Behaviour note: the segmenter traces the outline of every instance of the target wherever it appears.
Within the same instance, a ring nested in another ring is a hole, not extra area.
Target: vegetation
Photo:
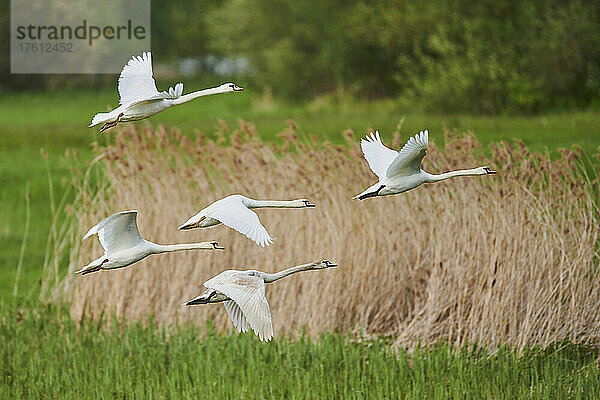
[[[95,130],[84,128],[94,112],[117,105],[117,96],[114,88],[99,90],[69,90],[15,93],[0,95],[0,118],[7,125],[0,137],[0,176],[4,190],[0,192],[0,235],[4,244],[0,249],[0,297],[6,299],[12,295],[19,252],[23,240],[25,215],[25,186],[30,181],[31,221],[18,295],[38,297],[39,291],[39,280],[46,250],[46,242],[52,219],[50,208],[47,169],[50,173],[56,202],[68,191],[71,173],[62,160],[66,148],[74,148],[83,164],[94,157],[89,144],[94,141],[104,144],[108,135],[98,135]],[[293,118],[300,131],[334,143],[346,143],[342,131],[352,128],[357,139],[371,129],[379,129],[385,139],[398,129],[403,139],[423,128],[429,128],[433,140],[439,144],[443,143],[443,126],[463,132],[474,131],[484,150],[492,142],[519,138],[532,151],[549,151],[553,158],[558,157],[557,147],[569,148],[575,143],[581,145],[590,157],[598,146],[598,127],[600,123],[600,114],[591,112],[575,112],[546,114],[535,117],[495,116],[477,116],[457,114],[422,114],[391,101],[364,103],[326,97],[304,106],[285,104],[267,97],[261,97],[249,90],[240,95],[217,96],[180,109],[174,109],[143,122],[142,126],[164,122],[181,129],[183,134],[193,137],[195,128],[216,139],[219,128],[218,119],[222,119],[230,126],[236,126],[238,118],[255,122],[258,136],[268,142],[281,140],[276,136],[286,128],[286,119]],[[41,147],[49,156],[48,164],[40,154]],[[191,87],[202,87],[206,82],[190,82]],[[174,83],[159,79],[159,86]]]
[[[321,399],[326,398],[364,399],[449,399],[482,398],[506,399],[523,398],[541,399],[592,398],[600,395],[600,377],[596,360],[599,354],[596,349],[566,344],[557,344],[546,349],[535,348],[519,353],[503,347],[492,353],[470,345],[458,351],[443,344],[391,352],[385,341],[355,341],[343,335],[326,334],[314,341],[303,335],[296,339],[279,339],[263,345],[251,334],[219,334],[208,324],[204,330],[185,324],[166,332],[153,323],[127,325],[86,320],[74,322],[65,310],[49,307],[18,310],[5,306],[0,311],[0,336],[4,342],[0,349],[0,398],[76,398],[80,399],[119,398],[188,399],[202,397],[238,399],[255,398]]]
[[[0,398],[454,398],[600,398],[599,367],[600,324],[598,317],[599,184],[597,172],[600,81],[600,5],[599,1],[467,2],[463,0],[314,2],[281,0],[277,7],[265,0],[152,1],[152,49],[165,74],[157,77],[159,89],[183,80],[190,89],[233,80],[247,89],[242,95],[215,96],[103,136],[85,128],[93,113],[117,105],[114,75],[9,75],[9,2],[0,2],[0,23],[6,34],[0,43],[0,117],[4,126],[0,135],[0,335]],[[227,266],[261,265],[273,270],[305,258],[334,258],[342,267],[327,272],[328,282],[308,273],[268,288],[276,330],[275,341],[263,345],[251,334],[233,334],[223,306],[184,308],[179,304],[197,293],[205,278]],[[397,146],[410,135],[429,127],[433,144],[425,165],[433,171],[486,163],[499,170],[499,175],[427,186],[401,196],[356,204],[348,199],[374,180],[358,150],[358,137],[378,128],[385,142]],[[221,255],[186,254],[152,257],[126,270],[98,273],[77,281],[68,273],[100,252],[96,240],[80,241],[82,232],[111,211],[139,208],[142,234],[160,242],[206,240],[216,235],[229,249]],[[267,253],[228,229],[180,233],[174,228],[203,205],[234,190],[259,197],[308,196],[320,206],[305,213],[261,213],[261,217],[279,239]],[[250,67],[240,75],[219,75],[209,60],[243,57]],[[199,60],[198,77],[182,79],[169,74],[183,57]]]
[[[114,145],[112,134],[100,136],[83,127],[92,111],[116,103],[114,89],[95,91],[25,93],[0,96],[0,115],[7,126],[0,139],[0,173],[4,190],[0,192],[3,246],[0,250],[0,296],[11,305],[18,256],[24,233],[26,183],[30,181],[31,221],[16,303],[21,307],[0,306],[0,336],[5,345],[0,348],[0,397],[84,398],[115,397],[191,398],[204,393],[234,398],[261,397],[315,398],[332,397],[341,392],[347,398],[456,398],[473,397],[504,398],[525,397],[538,398],[593,397],[598,391],[597,351],[580,345],[553,344],[546,350],[528,347],[521,353],[503,347],[491,353],[467,347],[452,351],[445,345],[429,345],[415,352],[417,359],[400,348],[396,362],[389,352],[388,340],[354,343],[345,336],[324,335],[314,341],[290,331],[279,331],[275,342],[261,347],[251,335],[223,335],[231,329],[221,306],[187,311],[173,307],[184,325],[164,331],[156,325],[144,327],[135,323],[113,325],[85,319],[72,322],[69,311],[37,306],[39,283],[52,217],[48,187],[50,171],[56,208],[66,192],[66,204],[78,204],[72,185],[73,169],[83,170],[95,155],[88,143],[98,141],[101,146]],[[420,114],[389,101],[361,104],[324,98],[304,106],[286,105],[257,97],[250,91],[242,96],[218,97],[194,106],[171,111],[159,119],[180,128],[184,136],[194,139],[194,128],[200,128],[208,139],[228,138],[240,118],[255,122],[257,138],[280,145],[286,142],[276,134],[290,128],[284,120],[290,117],[297,121],[296,134],[304,139],[308,134],[340,144],[347,143],[342,131],[353,128],[355,141],[371,127],[380,129],[387,143],[400,144],[394,134],[401,119],[400,135],[403,140],[423,127],[429,127],[436,145],[443,147],[443,126],[475,131],[483,146],[476,153],[492,156],[486,145],[501,139],[523,138],[528,147],[540,151],[549,148],[552,160],[561,157],[555,148],[580,143],[590,157],[597,146],[598,115],[590,112],[545,114],[534,118]],[[132,266],[131,274],[166,268],[174,275],[186,272],[169,259],[153,259],[151,264]],[[356,161],[357,177],[343,186],[348,193],[373,179],[362,160]],[[161,216],[140,208],[140,229],[154,240],[164,239],[149,227]],[[168,221],[179,220],[208,200],[199,192],[191,191],[188,207]],[[260,214],[279,237],[278,247],[287,237],[274,213]],[[167,305],[197,293],[202,276],[180,292],[174,292]],[[103,160],[90,171],[91,188],[105,180]],[[222,231],[179,233],[172,239],[181,241],[200,239]],[[284,329],[283,306],[275,303],[273,309],[276,325]],[[99,250],[92,240],[86,242],[81,259]],[[196,328],[208,317],[216,317],[217,328]],[[222,239],[229,249],[240,239],[232,232]],[[100,207],[117,207],[115,198],[103,198]],[[220,259],[214,262],[243,266],[247,261]],[[270,301],[285,289],[275,286],[269,289]],[[276,269],[280,260],[261,260],[256,261]],[[62,161],[66,147],[74,147],[66,164]],[[160,120],[151,119],[140,126],[156,126]],[[48,164],[38,148],[44,147],[49,155]],[[223,134],[224,125],[216,120],[221,117],[230,128]],[[360,159],[353,142],[352,159]],[[88,220],[102,217],[100,208]],[[70,263],[64,259],[58,264],[63,268]],[[303,294],[313,289],[303,284]],[[80,165],[73,162],[76,152]],[[58,215],[59,228],[64,218]],[[355,331],[350,337],[361,338]]]
[[[496,113],[502,111],[533,112],[550,107],[587,104],[598,99],[600,86],[600,30],[600,4],[596,2],[547,0],[534,3],[517,2],[510,0],[474,3],[462,0],[438,0],[397,2],[392,0],[339,2],[335,0],[323,2],[314,7],[307,1],[282,1],[278,7],[272,7],[269,1],[229,0],[210,14],[211,21],[218,22],[209,26],[213,46],[228,55],[242,54],[250,58],[256,69],[256,77],[262,86],[271,86],[283,95],[296,99],[342,88],[347,91],[370,97],[392,96],[409,99],[432,110]]]
[[[73,205],[74,224],[66,223],[53,245],[56,250],[46,267],[48,296],[69,301],[74,318],[115,313],[131,321],[153,315],[159,323],[200,322],[214,318],[218,328],[230,327],[222,307],[182,308],[181,303],[199,293],[204,278],[218,274],[224,267],[243,268],[255,266],[267,272],[319,258],[333,259],[340,267],[317,276],[307,273],[268,288],[276,334],[306,330],[310,334],[361,327],[370,335],[394,334],[398,344],[413,346],[417,340],[444,341],[457,345],[476,343],[492,348],[505,343],[522,348],[564,341],[600,343],[597,307],[600,297],[596,251],[600,233],[597,213],[598,179],[579,172],[581,152],[564,150],[560,159],[552,161],[548,155],[532,154],[521,145],[493,145],[490,158],[483,155],[475,138],[446,131],[446,146],[438,147],[434,136],[423,167],[428,170],[441,171],[486,165],[494,166],[499,174],[493,177],[463,178],[380,199],[360,201],[350,199],[375,181],[350,130],[345,132],[346,145],[319,144],[299,131],[293,123],[280,135],[281,145],[261,141],[253,124],[242,122],[234,131],[222,123],[215,141],[201,134],[192,139],[166,127],[137,129],[131,125],[111,134],[111,142],[95,151],[100,155],[91,170],[74,160],[74,186],[79,194]],[[97,242],[79,240],[88,228],[108,214],[134,206],[139,212],[139,227],[144,236],[159,243],[217,240],[231,250],[221,253],[190,252],[151,257],[131,268],[95,274],[80,280],[72,273],[102,252]],[[304,212],[264,212],[259,215],[278,241],[266,251],[232,230],[223,228],[179,233],[176,227],[207,204],[234,192],[257,198],[309,198],[319,206]],[[394,148],[401,145],[398,132],[391,136]],[[63,283],[55,284],[63,276],[65,265],[69,268]],[[102,177],[92,184],[95,173]]]
[[[276,97],[297,101],[332,93],[370,99],[387,97],[399,99],[430,112],[509,113],[518,114],[597,105],[600,98],[600,2],[583,0],[522,2],[506,0],[472,2],[465,0],[396,1],[392,0],[362,1],[326,0],[316,4],[307,0],[280,0],[275,8],[270,0],[239,0],[190,2],[186,0],[152,0],[152,45],[158,62],[177,62],[184,58],[195,58],[200,64],[199,74],[205,76],[217,73],[208,61],[210,56],[225,59],[245,58],[250,64],[243,77],[229,74],[221,79],[243,81],[244,85],[273,93]],[[79,77],[1,74],[0,88],[98,86],[113,86],[114,78],[107,76]],[[0,69],[8,71],[10,57],[6,56],[0,60]],[[9,54],[8,40],[0,41],[0,52]],[[6,6],[0,6],[0,20],[7,20],[8,11]]]
[[[180,129],[184,135],[192,135],[195,128],[211,136],[219,129],[218,119],[223,119],[228,125],[236,125],[239,118],[253,122],[257,127],[259,136],[267,141],[277,140],[276,135],[286,128],[286,119],[293,119],[303,132],[334,143],[345,143],[342,133],[345,129],[352,129],[358,135],[375,128],[385,136],[398,129],[404,138],[427,127],[434,137],[441,136],[443,127],[462,132],[473,131],[483,146],[493,142],[518,138],[532,151],[553,151],[560,147],[569,148],[573,143],[582,146],[590,155],[598,148],[598,127],[600,123],[600,114],[592,110],[541,114],[535,117],[515,116],[488,116],[454,113],[424,113],[400,102],[391,100],[358,102],[347,97],[325,96],[303,105],[283,102],[260,94],[250,88],[241,93],[203,98],[183,107],[178,107],[139,123],[143,125],[164,123]],[[98,135],[97,130],[86,128],[95,112],[110,110],[119,102],[113,80],[111,88],[99,90],[56,90],[15,93],[0,95],[0,117],[8,125],[0,140],[0,150],[6,150],[9,157],[15,150],[28,149],[37,153],[42,146],[49,152],[58,150],[61,154],[67,147],[75,147],[80,151],[90,150],[90,142],[101,141],[106,135]],[[200,88],[208,86],[211,81],[186,81],[186,88]],[[158,78],[159,88],[175,84],[174,80]]]

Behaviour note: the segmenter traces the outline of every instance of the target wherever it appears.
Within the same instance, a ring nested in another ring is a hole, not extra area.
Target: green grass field
[[[322,399],[327,398],[360,399],[457,399],[474,398],[497,399],[573,399],[594,398],[600,394],[600,379],[596,362],[599,351],[582,346],[560,344],[544,349],[532,348],[520,355],[504,347],[491,354],[482,349],[467,348],[457,351],[442,345],[416,348],[412,354],[403,350],[393,354],[384,340],[357,343],[342,335],[326,334],[315,341],[303,336],[297,339],[277,339],[267,344],[261,343],[252,335],[218,334],[209,327],[205,333],[188,326],[173,329],[168,334],[151,324],[146,327],[139,323],[122,329],[117,323],[107,327],[91,321],[73,322],[65,309],[59,316],[55,307],[39,307],[32,310],[19,311],[3,308],[0,326],[3,344],[0,349],[0,398],[109,398],[172,399],[211,398],[244,399],[254,398],[289,399]]]
[[[261,346],[252,335],[220,335],[211,331],[200,340],[196,329],[188,326],[170,333],[168,342],[160,329],[136,327],[103,330],[90,321],[78,326],[65,315],[57,319],[57,309],[37,306],[40,276],[51,219],[48,183],[52,181],[56,204],[68,191],[69,170],[60,162],[66,148],[76,148],[84,162],[92,159],[91,142],[105,140],[96,130],[86,128],[93,114],[116,105],[116,93],[110,90],[95,91],[0,94],[0,117],[4,122],[0,135],[0,240],[0,288],[2,345],[0,352],[0,398],[46,398],[186,398],[211,395],[226,398],[587,398],[600,391],[596,361],[600,353],[580,346],[558,345],[553,349],[528,351],[521,356],[504,348],[492,355],[480,350],[451,351],[443,345],[421,349],[412,356],[402,351],[396,359],[386,350],[385,342],[348,343],[343,336],[325,335],[317,341],[283,339]],[[557,148],[580,144],[589,155],[600,145],[600,114],[593,111],[560,113],[531,117],[504,116],[426,115],[391,101],[361,104],[351,102],[340,104],[326,98],[304,106],[277,104],[246,91],[242,94],[205,98],[154,117],[143,123],[164,123],[190,134],[197,128],[210,135],[218,129],[218,118],[235,127],[238,117],[255,123],[259,134],[266,140],[277,140],[275,134],[285,129],[287,119],[295,120],[303,132],[336,142],[342,142],[342,130],[353,129],[357,140],[371,128],[379,129],[385,142],[403,120],[400,131],[403,138],[428,127],[432,141],[442,143],[442,126],[473,131],[482,143],[519,138],[532,150],[555,152]],[[17,298],[13,298],[16,270],[25,227],[25,188],[29,185],[31,221]],[[49,156],[47,164],[39,149],[43,147]]]
[[[539,151],[578,144],[587,150],[594,150],[598,145],[600,116],[595,110],[574,112],[556,113],[531,117],[521,116],[484,116],[427,114],[390,100],[367,103],[357,103],[351,100],[341,103],[333,98],[326,98],[304,105],[288,105],[264,99],[248,90],[237,94],[216,96],[198,99],[194,103],[172,109],[146,120],[150,124],[164,123],[189,132],[196,128],[208,133],[216,129],[218,118],[234,125],[239,118],[254,122],[262,136],[268,139],[286,127],[285,119],[294,119],[304,131],[324,139],[341,142],[341,131],[349,128],[354,130],[357,136],[364,135],[368,128],[378,129],[384,136],[395,130],[400,120],[404,120],[401,131],[403,137],[428,128],[434,141],[444,125],[462,131],[473,130],[484,145],[492,141],[520,139],[532,150]],[[117,105],[116,91],[104,89],[96,91],[66,91],[42,93],[38,92],[0,95],[0,115],[3,119],[5,128],[0,145],[2,150],[42,146],[49,149],[63,149],[67,147],[87,148],[90,142],[98,139],[96,129],[86,129],[94,113],[109,110]]]

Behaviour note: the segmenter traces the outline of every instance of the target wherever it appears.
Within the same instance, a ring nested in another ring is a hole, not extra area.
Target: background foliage
[[[279,91],[291,98],[308,97],[338,88],[344,88],[366,97],[399,96],[419,101],[429,108],[448,111],[499,112],[505,110],[524,110],[533,111],[565,104],[586,104],[597,98],[599,93],[600,37],[597,2],[560,1],[521,2],[509,0],[483,2],[432,0],[420,2],[399,2],[390,0],[342,2],[330,1],[311,7],[296,1],[283,1],[288,7],[272,7],[269,1],[230,0],[212,12],[219,23],[211,25],[212,44],[233,54],[245,54],[257,68],[256,79],[264,86],[276,84]]]
[[[544,0],[533,2],[507,0],[474,2],[463,0],[396,1],[392,0],[362,1],[325,0],[316,3],[306,0],[281,0],[274,5],[273,0],[208,0],[199,2],[152,0],[152,49],[161,61],[195,58],[200,62],[199,74],[211,73],[206,62],[209,56],[228,58],[244,57],[250,65],[243,78],[246,83],[289,100],[305,100],[326,94],[351,94],[360,98],[397,97],[429,111],[490,113],[511,112],[530,113],[551,109],[585,107],[597,102],[600,94],[600,2]],[[2,74],[0,84],[4,89],[55,85],[114,85],[113,76],[82,77],[78,79],[41,76],[19,76]],[[2,6],[2,24],[8,28],[7,7]],[[9,58],[5,57],[1,62],[1,69],[8,70]],[[3,53],[8,53],[7,40],[0,47]]]

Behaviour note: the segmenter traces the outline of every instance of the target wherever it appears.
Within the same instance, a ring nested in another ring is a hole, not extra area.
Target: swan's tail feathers
[[[116,115],[115,117],[112,112],[107,112],[109,113],[97,113],[93,118],[90,125],[87,127],[92,127],[97,125],[99,124],[112,122],[116,119]]]

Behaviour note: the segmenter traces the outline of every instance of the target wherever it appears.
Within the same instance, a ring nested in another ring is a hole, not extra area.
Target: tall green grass
[[[294,340],[282,338],[263,345],[251,334],[219,335],[209,324],[205,331],[189,326],[181,326],[166,333],[151,322],[130,325],[115,323],[111,325],[85,320],[75,323],[64,310],[48,306],[20,310],[5,306],[1,308],[0,331],[0,398],[69,398],[86,399],[109,398],[180,399],[205,398],[242,399],[256,398],[317,399],[331,398],[356,399],[457,399],[474,398],[503,399],[526,398],[539,399],[594,398],[600,394],[600,376],[596,362],[599,352],[590,348],[560,343],[544,350],[533,348],[519,354],[503,346],[492,354],[473,346],[455,350],[443,345],[391,352],[385,341],[352,341],[340,334],[327,334],[312,342],[306,335]]]

